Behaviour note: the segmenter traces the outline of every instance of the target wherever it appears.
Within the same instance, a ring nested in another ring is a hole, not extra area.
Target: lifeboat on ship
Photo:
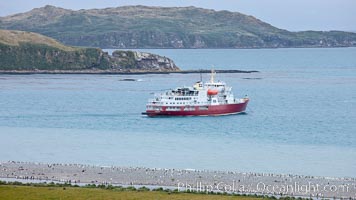
[[[208,89],[207,93],[209,96],[216,95],[218,94],[218,90],[214,89]]]

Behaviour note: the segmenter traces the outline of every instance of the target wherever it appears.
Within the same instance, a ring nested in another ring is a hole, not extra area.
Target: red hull
[[[245,111],[248,103],[247,99],[244,103],[228,104],[220,105],[198,106],[191,107],[190,106],[191,110],[183,110],[188,107],[182,106],[181,106],[179,110],[169,110],[168,111],[167,106],[162,106],[162,110],[147,110],[145,114],[151,117],[154,116],[208,116],[221,115],[225,115],[241,113]],[[199,109],[202,107],[206,107],[209,108],[205,110],[203,109]]]

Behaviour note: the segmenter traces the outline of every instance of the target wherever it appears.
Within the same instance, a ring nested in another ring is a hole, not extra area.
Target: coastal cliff
[[[134,70],[153,71],[163,71],[167,72],[174,71],[180,71],[179,69],[172,60],[166,57],[160,56],[155,54],[142,52],[132,51],[127,51],[117,50],[113,52],[111,59],[113,62],[115,67],[116,66],[120,66],[124,69],[131,69],[132,71],[132,66],[135,66]]]
[[[300,47],[347,47],[356,46],[356,33],[339,31],[308,31],[292,32],[275,27],[254,17],[237,12],[221,11],[192,7],[161,7],[139,6],[126,6],[113,8],[95,9],[82,9],[77,11],[53,6],[40,7],[30,11],[0,18],[0,29],[19,30],[35,32],[54,38],[63,43],[68,45],[98,47],[103,48],[277,48]]]
[[[168,72],[180,70],[171,59],[154,54],[129,51],[115,51],[112,56],[98,48],[84,48],[68,46],[62,44],[51,38],[35,33],[20,31],[0,30],[0,72],[8,72],[21,71],[25,72],[40,71],[45,71],[49,72],[54,71],[77,71],[90,72],[94,71],[117,72],[153,72],[157,71]]]

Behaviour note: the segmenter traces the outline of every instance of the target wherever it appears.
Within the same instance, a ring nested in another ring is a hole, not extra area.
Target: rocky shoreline
[[[135,70],[0,70],[0,74],[22,75],[39,74],[102,74],[123,75],[134,75],[155,74],[186,74],[207,73],[211,73],[211,70],[185,70],[173,71],[165,70],[157,71]],[[216,73],[256,73],[260,71],[252,70],[215,70]]]
[[[0,163],[0,180],[12,180],[28,182],[37,182],[39,181],[68,183],[81,185],[90,184],[118,185],[127,186],[144,186],[172,188],[182,191],[191,190],[201,192],[211,191],[232,193],[249,194],[286,196],[320,198],[339,198],[356,199],[356,178],[344,178],[322,177],[308,176],[285,174],[257,173],[246,173],[226,171],[212,171],[189,169],[182,170],[178,169],[171,169],[132,167],[98,166],[78,164],[64,164],[60,163],[52,164],[21,162],[9,161]]]

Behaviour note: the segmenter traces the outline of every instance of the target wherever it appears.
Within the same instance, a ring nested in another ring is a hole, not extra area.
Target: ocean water
[[[337,48],[333,49],[307,49],[201,50],[146,49],[141,50],[171,57],[181,69],[198,69],[202,68],[256,70],[261,72],[249,74],[218,74],[217,78],[232,86],[236,97],[248,95],[251,99],[246,114],[216,117],[184,117],[150,118],[140,115],[145,109],[146,102],[154,93],[184,85],[191,85],[200,78],[198,74],[130,75],[0,75],[0,161],[14,160],[18,161],[79,163],[99,165],[138,166],[164,168],[227,170],[247,172],[287,173],[319,176],[356,177],[356,48]],[[137,78],[143,81],[133,82],[118,81],[122,78]],[[208,80],[208,75],[203,75],[204,80]]]

